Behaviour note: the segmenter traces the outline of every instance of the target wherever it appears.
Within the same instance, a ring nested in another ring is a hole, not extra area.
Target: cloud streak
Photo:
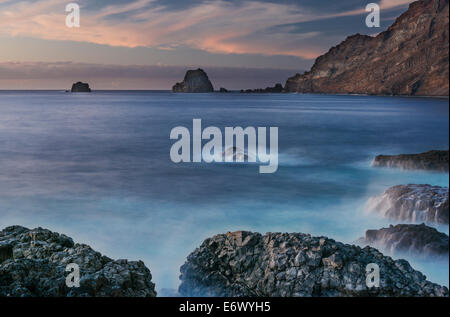
[[[279,55],[290,55],[308,59],[314,58],[323,53],[325,48],[319,45],[314,45],[314,39],[325,35],[318,31],[312,32],[282,33],[273,31],[277,25],[299,23],[361,14],[365,12],[363,8],[331,13],[321,13],[310,6],[302,5],[302,1],[293,3],[283,2],[245,1],[238,2],[219,0],[203,1],[180,10],[170,10],[158,0],[138,0],[124,3],[115,1],[94,10],[82,5],[81,28],[68,29],[65,25],[65,0],[37,0],[31,3],[27,1],[4,2],[0,14],[0,35],[30,37],[51,40],[76,41],[127,47],[155,47],[167,50],[175,50],[179,46],[185,46],[213,53]],[[411,2],[407,0],[381,0],[381,7],[387,9]]]

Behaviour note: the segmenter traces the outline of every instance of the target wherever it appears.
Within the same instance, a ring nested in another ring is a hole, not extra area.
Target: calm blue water
[[[206,238],[214,234],[238,230],[300,232],[323,235],[346,242],[354,241],[367,230],[389,225],[391,221],[364,213],[364,205],[368,197],[382,192],[389,186],[406,183],[426,183],[448,187],[449,174],[369,168],[375,154],[411,153],[449,148],[449,108],[447,99],[358,96],[204,94],[173,94],[166,92],[95,92],[91,94],[68,94],[61,92],[0,92],[0,227],[16,224],[32,227],[40,226],[65,233],[113,258],[142,259],[151,269],[158,288],[177,288],[179,269],[187,255]],[[192,127],[192,118],[201,118],[204,127],[209,126],[279,126],[280,165],[276,174],[258,174],[258,164],[173,164],[169,157],[171,129],[176,126]],[[410,261],[433,281],[448,285],[448,263]],[[448,233],[448,227],[440,227],[441,231]]]

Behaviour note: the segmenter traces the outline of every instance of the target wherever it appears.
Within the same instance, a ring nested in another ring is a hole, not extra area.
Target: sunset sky
[[[381,0],[376,1],[346,0],[173,0],[69,0],[0,0],[0,89],[67,89],[76,80],[88,81],[94,89],[170,89],[173,82],[182,80],[186,68],[204,67],[216,88],[223,86],[232,89],[263,87],[285,81],[288,76],[309,69],[315,58],[353,33],[375,34],[385,30],[407,7],[411,0]],[[367,28],[365,24],[365,6],[371,2],[377,2],[381,8],[381,28]],[[81,10],[81,28],[68,28],[65,24],[66,15],[65,6],[71,2],[79,3]]]

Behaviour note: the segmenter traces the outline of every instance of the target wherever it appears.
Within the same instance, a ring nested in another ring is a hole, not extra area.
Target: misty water
[[[142,259],[151,270],[157,289],[177,287],[180,267],[188,255],[207,237],[228,231],[247,230],[262,232],[301,232],[327,236],[337,240],[350,243],[363,235],[367,229],[377,229],[396,222],[366,212],[364,207],[367,199],[396,184],[419,183],[448,186],[449,173],[410,171],[369,167],[373,157],[378,154],[418,153],[434,149],[449,149],[449,112],[448,99],[284,94],[174,94],[167,92],[94,92],[90,94],[73,94],[61,92],[12,92],[0,92],[0,228],[16,224],[32,228],[40,226],[66,234],[112,258]],[[257,164],[193,163],[174,164],[170,159],[169,150],[174,141],[169,139],[170,130],[177,126],[192,127],[193,118],[201,118],[203,126],[279,127],[279,170],[273,174],[259,174]],[[449,274],[448,261],[407,259],[432,281],[448,286]],[[448,226],[439,226],[439,230],[448,234]]]

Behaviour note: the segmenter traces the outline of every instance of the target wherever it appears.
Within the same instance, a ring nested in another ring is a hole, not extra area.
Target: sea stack
[[[207,93],[214,92],[214,88],[205,71],[200,68],[196,70],[188,70],[185,76],[183,81],[175,84],[171,90],[175,93]]]
[[[71,92],[91,92],[91,90],[88,83],[76,82],[78,83],[74,83],[72,86]]]

